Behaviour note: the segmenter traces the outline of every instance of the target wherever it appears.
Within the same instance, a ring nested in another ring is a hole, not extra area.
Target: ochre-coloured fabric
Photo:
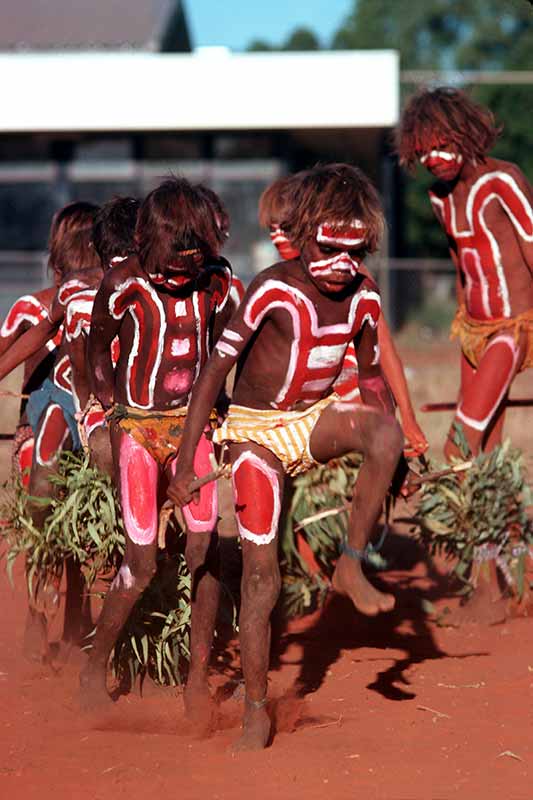
[[[109,418],[118,424],[121,429],[132,437],[147,450],[150,454],[161,466],[165,466],[168,460],[176,455],[179,450],[185,425],[187,410],[186,406],[166,411],[144,410],[124,405],[116,405]]]
[[[473,367],[477,368],[485,351],[490,339],[496,334],[508,331],[512,333],[517,343],[523,330],[527,332],[527,344],[526,353],[520,371],[533,366],[533,308],[515,317],[509,318],[502,318],[480,321],[469,316],[464,305],[461,305],[458,310],[452,323],[450,338],[459,338],[463,353]]]
[[[340,397],[334,393],[318,401],[303,411],[289,411],[257,409],[231,404],[228,410],[228,414],[221,427],[214,431],[213,441],[220,444],[226,442],[253,442],[268,449],[275,454],[288,474],[295,475],[308,470],[317,464],[310,453],[309,444],[312,431],[323,410]]]

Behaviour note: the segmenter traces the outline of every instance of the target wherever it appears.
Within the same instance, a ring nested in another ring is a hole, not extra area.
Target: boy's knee
[[[189,571],[193,576],[197,569],[205,565],[209,562],[216,556],[217,548],[217,534],[204,533],[200,534],[188,534],[185,552],[185,560]]]
[[[281,579],[278,564],[265,565],[255,566],[251,569],[245,569],[243,574],[242,587],[242,593],[243,599],[259,606],[268,608],[270,610],[273,608],[279,596],[281,585]]]
[[[389,460],[394,463],[400,456],[402,452],[404,444],[404,439],[403,432],[400,425],[396,419],[390,416],[382,416],[376,426],[376,429],[372,438],[371,447],[372,454],[381,460]]]

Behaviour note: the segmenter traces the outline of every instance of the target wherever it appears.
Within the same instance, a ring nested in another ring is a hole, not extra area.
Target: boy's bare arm
[[[424,453],[428,446],[426,438],[417,421],[415,412],[411,400],[402,361],[397,351],[389,329],[382,314],[378,322],[378,340],[380,347],[380,357],[383,373],[386,379],[398,406],[405,436],[411,446],[412,450],[418,454]]]
[[[0,357],[0,381],[18,366],[39,351],[56,333],[62,320],[55,323],[47,319],[43,319],[38,325],[33,326],[12,343],[11,347]]]
[[[242,303],[231,319],[231,325],[225,328],[217,342],[212,353],[193,388],[189,405],[185,429],[176,464],[175,476],[169,488],[169,497],[178,505],[184,505],[191,501],[191,495],[188,486],[195,477],[193,463],[196,447],[218,397],[229,373],[246,347],[255,331],[244,321],[249,298],[257,287],[257,283],[253,282]]]
[[[360,394],[364,404],[372,406],[381,412],[394,416],[394,405],[392,397],[382,373],[379,357],[377,330],[369,324],[365,324],[355,341],[356,354],[358,365]]]
[[[114,289],[113,276],[111,272],[105,277],[96,295],[92,313],[87,355],[92,391],[105,409],[109,408],[113,405],[114,387],[114,370],[111,352],[111,344],[119,330],[121,321],[114,318],[109,311],[109,300]]]

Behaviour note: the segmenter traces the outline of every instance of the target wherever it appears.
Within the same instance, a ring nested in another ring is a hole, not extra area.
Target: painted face
[[[186,291],[191,289],[195,281],[198,277],[204,261],[204,257],[199,249],[195,248],[194,249],[186,250],[179,252],[174,259],[159,272],[155,273],[147,273],[150,282],[159,287],[164,288],[170,291]]]
[[[321,224],[318,229],[316,239],[305,246],[302,255],[304,264],[309,275],[320,291],[327,293],[336,293],[341,291],[354,280],[368,251],[366,243],[367,233],[366,227],[358,218],[348,222],[334,222]]]
[[[450,181],[455,179],[461,171],[463,163],[463,157],[461,153],[457,152],[455,145],[441,142],[431,149],[426,152],[421,154],[419,158],[421,164],[433,175],[439,180]]]
[[[273,223],[270,227],[270,232],[269,234],[272,242],[275,246],[280,256],[285,260],[291,260],[299,257],[300,253],[292,244],[279,225]]]

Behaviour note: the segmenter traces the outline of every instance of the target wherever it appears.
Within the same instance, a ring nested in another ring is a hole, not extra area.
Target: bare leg
[[[218,518],[217,488],[215,483],[211,482],[200,489],[198,502],[192,502],[182,510],[187,527],[186,561],[191,575],[191,627],[189,672],[184,697],[186,714],[198,735],[206,735],[212,727],[213,704],[208,685],[208,671],[220,594],[218,538],[215,528]],[[199,478],[212,470],[210,458],[213,453],[213,444],[203,435],[200,440],[195,454],[194,471]],[[175,461],[169,469],[172,474],[175,465]]]
[[[310,452],[316,460],[323,463],[352,451],[361,452],[364,458],[354,491],[347,540],[350,550],[339,558],[331,583],[335,590],[350,597],[356,608],[363,613],[372,616],[382,611],[390,611],[394,606],[394,597],[379,591],[370,584],[364,575],[361,566],[361,559],[373,529],[381,512],[385,496],[389,487],[402,450],[403,438],[399,424],[391,417],[385,416],[370,408],[348,403],[334,403],[323,412],[313,431],[310,442]],[[353,557],[357,553],[361,557]]]
[[[61,408],[56,404],[52,404],[42,415],[36,435],[28,490],[31,497],[45,500],[54,496],[55,488],[49,479],[56,473],[57,458],[62,449],[72,447],[71,436]],[[50,658],[48,638],[48,617],[51,612],[54,617],[58,609],[58,587],[50,586],[39,589],[36,597],[28,596],[28,611],[25,627],[23,648],[24,654],[30,660],[46,661]],[[51,510],[47,503],[34,502],[28,500],[28,509],[35,526],[42,530],[46,518]]]
[[[266,709],[267,681],[270,653],[271,628],[270,617],[279,595],[281,583],[278,561],[277,531],[282,497],[284,474],[280,464],[273,454],[261,447],[249,443],[245,445],[231,445],[231,453],[237,520],[242,540],[243,570],[241,587],[240,636],[242,669],[244,674],[246,695],[242,737],[236,742],[235,750],[256,750],[266,748],[271,732],[271,722]]]
[[[208,671],[220,594],[218,542],[217,533],[193,533],[189,532],[187,536],[186,559],[191,576],[191,614],[190,659],[188,678],[184,696],[186,714],[198,734],[207,734],[212,726],[213,706],[208,684]]]
[[[524,358],[526,342],[523,335],[517,345],[511,332],[496,335],[490,340],[478,366],[475,371],[462,354],[461,367],[461,392],[454,423],[461,425],[473,456],[480,452],[484,441],[486,450],[498,443],[503,425],[504,402],[512,382]],[[444,452],[447,459],[462,455],[453,441],[454,425],[449,432]]]
[[[108,704],[110,700],[106,687],[106,674],[109,655],[137,600],[149,584],[156,570],[157,536],[157,509],[158,467],[153,458],[129,436],[115,430],[112,437],[115,461],[119,466],[119,479],[121,502],[126,532],[126,548],[122,565],[106,596],[95,634],[87,665],[80,675],[81,703],[83,708],[88,709]]]

